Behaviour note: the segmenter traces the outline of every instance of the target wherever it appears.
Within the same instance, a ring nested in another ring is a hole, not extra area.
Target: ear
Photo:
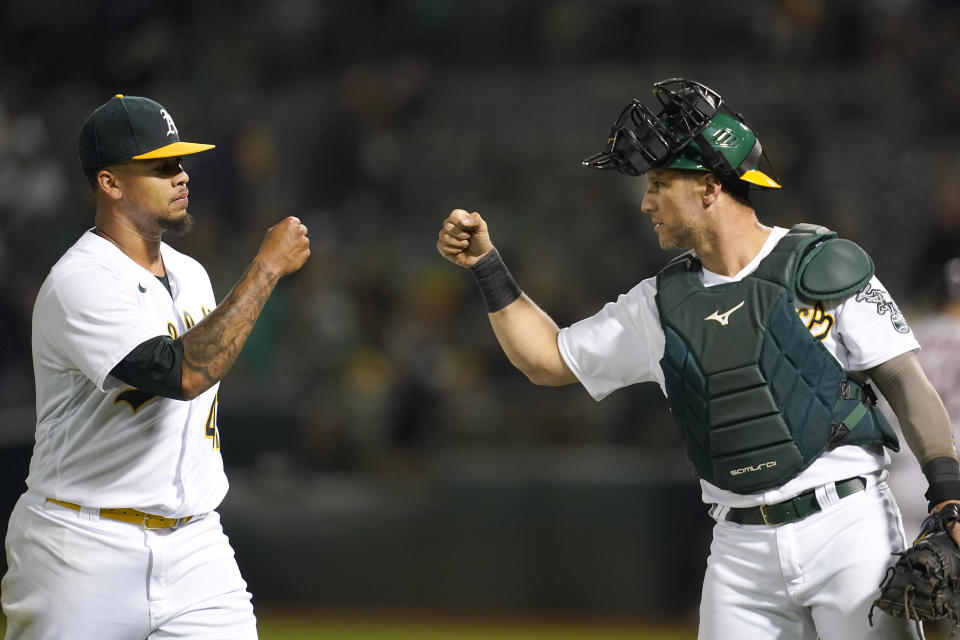
[[[106,197],[112,200],[120,200],[122,196],[122,191],[118,175],[106,169],[101,169],[96,176],[96,183],[97,191]]]
[[[706,173],[703,178],[704,191],[702,196],[704,206],[708,207],[716,202],[722,191],[722,186],[720,182],[713,173]]]

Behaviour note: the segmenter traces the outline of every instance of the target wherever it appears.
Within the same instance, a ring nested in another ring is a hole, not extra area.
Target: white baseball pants
[[[718,512],[701,598],[699,639],[708,640],[859,640],[894,640],[922,638],[914,623],[891,617],[874,608],[872,628],[867,617],[887,568],[895,562],[892,552],[904,550],[905,542],[899,511],[884,478],[868,475],[866,489],[839,500],[831,485],[817,489],[817,498],[824,510],[797,522],[773,527],[762,525],[740,525],[724,521]]]
[[[166,640],[175,638],[239,640],[257,639],[256,623],[249,594],[216,511],[195,519],[177,528],[152,530],[100,517],[95,510],[74,511],[29,493],[22,495],[11,515],[6,544],[9,569],[2,582],[2,606],[7,618],[6,640],[61,640],[65,638],[95,638],[99,640]]]

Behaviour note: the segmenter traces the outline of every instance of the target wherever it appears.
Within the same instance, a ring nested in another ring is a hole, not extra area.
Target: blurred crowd
[[[310,228],[313,254],[303,271],[281,283],[221,391],[223,454],[228,465],[410,473],[433,451],[594,445],[674,449],[680,444],[661,394],[654,385],[625,390],[597,405],[581,388],[537,389],[512,369],[495,342],[470,275],[441,259],[434,247],[440,222],[453,207],[480,211],[520,285],[563,326],[587,316],[655,270],[667,260],[639,207],[644,180],[585,170],[579,160],[603,147],[611,121],[634,96],[651,105],[653,81],[680,75],[711,85],[756,128],[784,190],[755,197],[761,220],[782,226],[808,220],[829,226],[866,247],[909,320],[934,306],[940,269],[960,248],[960,4],[931,0],[790,0],[719,3],[655,0],[455,2],[451,0],[212,2],[35,2],[8,0],[0,35],[0,400],[4,444],[32,441],[33,392],[29,323],[35,294],[52,262],[92,223],[93,202],[76,157],[76,135],[85,116],[115,93],[152,96],[171,112],[184,140],[217,144],[217,149],[188,159],[194,232],[167,241],[204,263],[222,299],[253,256],[267,227],[287,215],[298,215]]]

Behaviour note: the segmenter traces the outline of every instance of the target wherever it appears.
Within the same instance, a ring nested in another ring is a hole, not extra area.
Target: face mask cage
[[[653,114],[651,110],[635,99],[629,102],[614,123],[604,150],[583,160],[583,166],[601,169],[615,169],[627,175],[637,176],[658,165],[690,143],[707,125],[717,112],[722,102],[720,95],[698,82],[681,79],[670,79],[655,83],[653,92],[663,107],[658,114]]]
[[[583,165],[601,169],[615,169],[625,174],[633,176],[640,175],[669,155],[676,142],[674,134],[667,128],[662,120],[651,112],[649,108],[635,99],[627,104],[613,125],[604,150],[584,160]]]
[[[668,121],[671,129],[675,131],[678,138],[687,143],[704,129],[721,107],[723,99],[716,92],[697,82],[681,79],[670,79],[655,83],[653,91],[663,107],[659,116]]]

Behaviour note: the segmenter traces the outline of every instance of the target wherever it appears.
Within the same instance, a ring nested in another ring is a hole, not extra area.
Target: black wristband
[[[521,296],[522,292],[500,256],[496,248],[493,248],[474,265],[469,268],[476,281],[488,313],[494,313],[509,305]]]
[[[957,459],[945,456],[932,459],[922,466],[922,470],[929,484],[925,497],[928,501],[928,511],[932,509],[935,505],[946,500],[960,500],[960,463]]]

